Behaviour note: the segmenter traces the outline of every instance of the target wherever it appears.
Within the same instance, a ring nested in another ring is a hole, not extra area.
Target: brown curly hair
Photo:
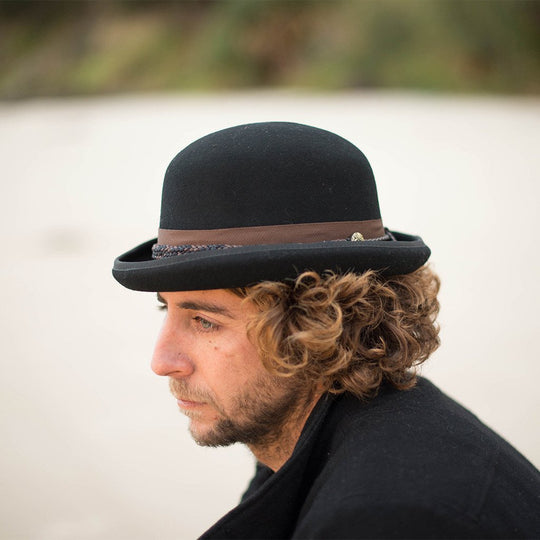
[[[373,395],[385,380],[400,389],[411,388],[416,382],[415,366],[422,364],[439,345],[438,326],[435,321],[439,308],[437,296],[440,285],[439,278],[429,267],[425,266],[410,274],[385,278],[372,270],[359,275],[351,273],[344,274],[305,272],[289,282],[263,282],[250,287],[233,291],[255,304],[260,310],[248,326],[249,335],[259,349],[265,367],[271,372],[287,377],[295,376],[304,378],[306,383],[333,393],[350,392],[361,398]]]

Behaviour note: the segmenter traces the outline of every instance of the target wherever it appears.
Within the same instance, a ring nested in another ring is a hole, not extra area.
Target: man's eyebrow
[[[206,311],[212,313],[223,315],[232,319],[236,318],[228,309],[220,305],[202,301],[183,301],[176,305],[182,309],[200,311]],[[163,304],[167,305],[167,303],[159,293],[157,293],[157,300]]]

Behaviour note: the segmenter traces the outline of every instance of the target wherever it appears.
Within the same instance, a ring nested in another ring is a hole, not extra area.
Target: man
[[[383,228],[372,170],[363,153],[347,141],[327,131],[294,123],[259,123],[225,129],[194,142],[175,157],[165,173],[159,236],[116,259],[113,271],[116,280],[130,289],[156,292],[168,314],[151,362],[155,373],[168,377],[180,410],[190,418],[190,432],[200,445],[218,446],[244,442],[257,458],[257,471],[240,504],[205,533],[202,538],[530,538],[540,537],[540,481],[538,471],[507,443],[427,381],[414,375],[414,367],[427,359],[437,346],[438,279],[425,264],[431,252],[420,238]]]

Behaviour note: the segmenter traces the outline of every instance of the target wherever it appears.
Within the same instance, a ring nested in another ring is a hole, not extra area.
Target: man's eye
[[[158,310],[163,310],[161,311],[165,310],[166,312],[167,308],[167,305],[165,304],[159,304],[156,306]]]
[[[194,317],[194,319],[199,325],[203,330],[212,330],[216,328],[214,324],[207,320],[201,317]]]

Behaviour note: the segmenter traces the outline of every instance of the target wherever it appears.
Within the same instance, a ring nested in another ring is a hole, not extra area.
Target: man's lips
[[[203,402],[194,401],[177,398],[177,402],[179,407],[186,409],[191,409],[205,405],[205,403]]]

